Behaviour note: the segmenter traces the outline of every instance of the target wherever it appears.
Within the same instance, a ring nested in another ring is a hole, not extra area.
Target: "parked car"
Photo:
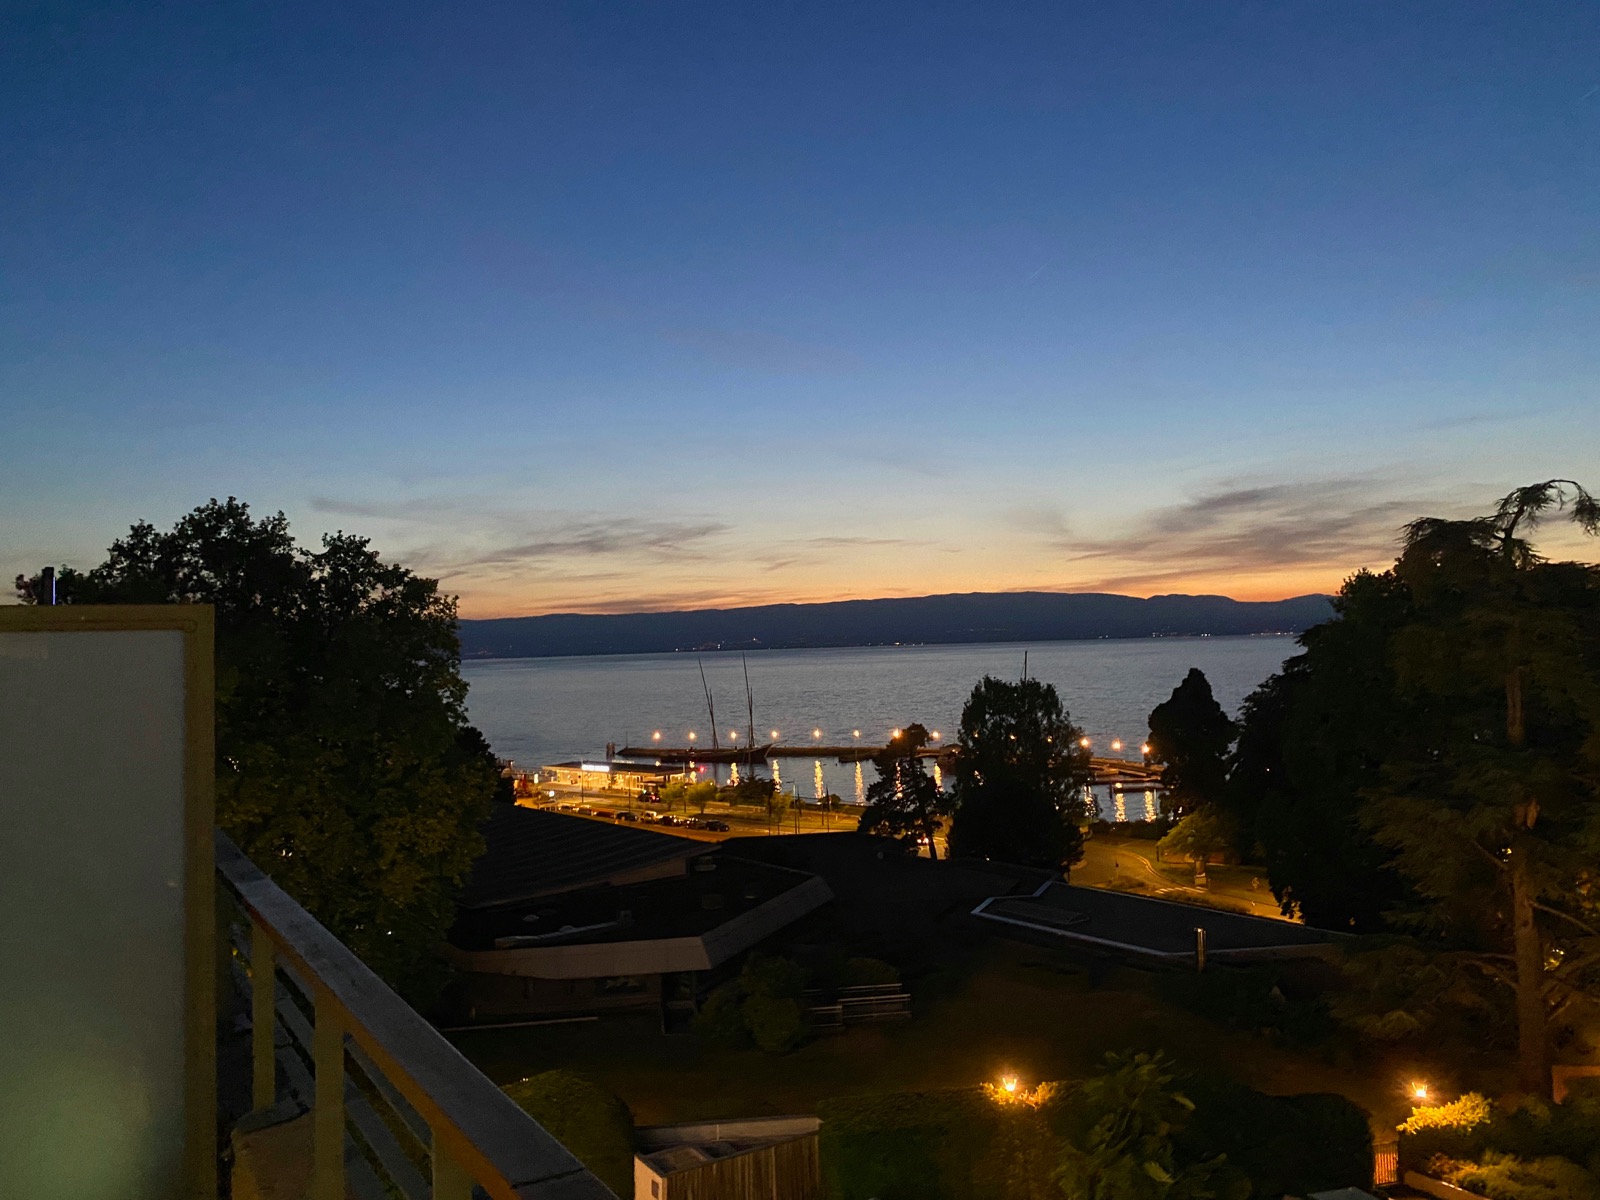
[[[578,812],[578,806],[568,803],[560,803],[554,806],[556,811],[567,812]]]
[[[663,814],[656,818],[656,822],[661,825],[672,826],[681,825],[686,823],[679,818],[669,813]]]
[[[640,819],[636,814],[630,811],[619,811],[614,814],[614,819],[618,821],[636,822]]]
[[[701,827],[708,831],[719,832],[729,832],[731,827],[727,822],[717,819],[706,819],[701,822]]]

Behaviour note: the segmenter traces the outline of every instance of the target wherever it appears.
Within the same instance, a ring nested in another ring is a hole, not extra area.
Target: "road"
[[[1188,881],[1188,865],[1163,867],[1154,861],[1155,842],[1101,834],[1086,840],[1084,860],[1071,869],[1073,885],[1123,890],[1181,902],[1227,908],[1270,919],[1285,919],[1265,882],[1252,867],[1210,867],[1208,887],[1197,887]],[[713,801],[703,815],[729,824],[727,832],[688,829],[682,826],[638,825],[632,826],[713,843],[732,837],[803,833],[846,832],[854,830],[860,811],[852,807],[826,814],[814,809],[787,812],[779,822],[770,822],[763,808],[752,806],[731,806]],[[609,815],[600,818],[580,811],[576,815],[613,823],[610,813],[630,809],[628,796],[562,791],[549,805],[567,804]],[[941,859],[949,853],[944,835],[935,839]],[[702,813],[674,811],[674,816],[691,817]],[[632,811],[645,811],[636,800]]]
[[[1154,860],[1155,842],[1101,835],[1085,842],[1085,858],[1071,871],[1071,883],[1082,886],[1109,887],[1120,881],[1116,890],[1129,890],[1182,902],[1204,904],[1220,900],[1249,914],[1272,919],[1285,919],[1265,881],[1252,868],[1215,866],[1209,869],[1208,887],[1197,887],[1183,878],[1191,872],[1188,864],[1174,865],[1164,871]]]

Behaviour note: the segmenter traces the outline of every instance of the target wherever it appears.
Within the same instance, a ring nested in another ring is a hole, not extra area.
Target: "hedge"
[[[1001,1195],[1013,1200],[1060,1196],[1048,1177],[1055,1157],[1042,1113],[1021,1105],[998,1105],[977,1087],[835,1099],[819,1106],[821,1163],[825,1181],[833,1200],[990,1200]]]
[[[554,1069],[506,1086],[503,1090],[619,1196],[632,1196],[634,1188],[633,1169],[634,1120],[626,1104],[606,1089],[575,1074]]]

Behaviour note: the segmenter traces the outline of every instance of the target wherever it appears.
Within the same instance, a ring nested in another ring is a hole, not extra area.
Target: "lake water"
[[[1126,757],[1137,758],[1149,711],[1168,696],[1192,666],[1204,671],[1222,707],[1234,714],[1244,697],[1299,649],[1290,637],[1205,637],[1059,642],[1040,645],[991,644],[756,651],[747,655],[758,739],[805,745],[819,729],[824,744],[868,743],[882,745],[892,729],[917,721],[953,741],[964,701],[985,673],[1012,679],[1020,676],[1026,650],[1030,676],[1054,684],[1073,720],[1092,739],[1096,754],[1115,755],[1110,742],[1121,739]],[[644,745],[659,730],[666,745],[711,743],[698,664],[702,664],[717,707],[719,735],[726,746],[732,730],[747,738],[744,678],[738,653],[667,654],[471,661],[463,664],[470,715],[499,755],[530,771],[546,763],[603,756],[606,743]],[[874,777],[871,764],[841,764],[832,759],[782,758],[756,774],[776,772],[782,785],[807,799],[828,792],[856,802]],[[1100,799],[1107,816],[1145,817],[1153,811],[1153,796],[1108,794]]]

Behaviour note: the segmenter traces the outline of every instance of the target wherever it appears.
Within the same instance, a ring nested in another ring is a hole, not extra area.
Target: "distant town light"
[[[696,733],[693,731],[689,731],[688,735],[688,740],[692,741],[696,740]]]
[[[730,740],[736,741],[739,736],[737,730],[731,730],[729,734]]]
[[[861,735],[861,731],[858,729],[854,729],[852,733],[853,738],[859,738]]]
[[[898,739],[901,735],[902,731],[898,728],[892,730],[891,739]]]
[[[1147,755],[1151,753],[1151,747],[1149,743],[1143,743],[1141,746],[1141,753]]]
[[[939,731],[935,730],[930,735],[932,739],[937,740],[941,739],[942,735]]]

